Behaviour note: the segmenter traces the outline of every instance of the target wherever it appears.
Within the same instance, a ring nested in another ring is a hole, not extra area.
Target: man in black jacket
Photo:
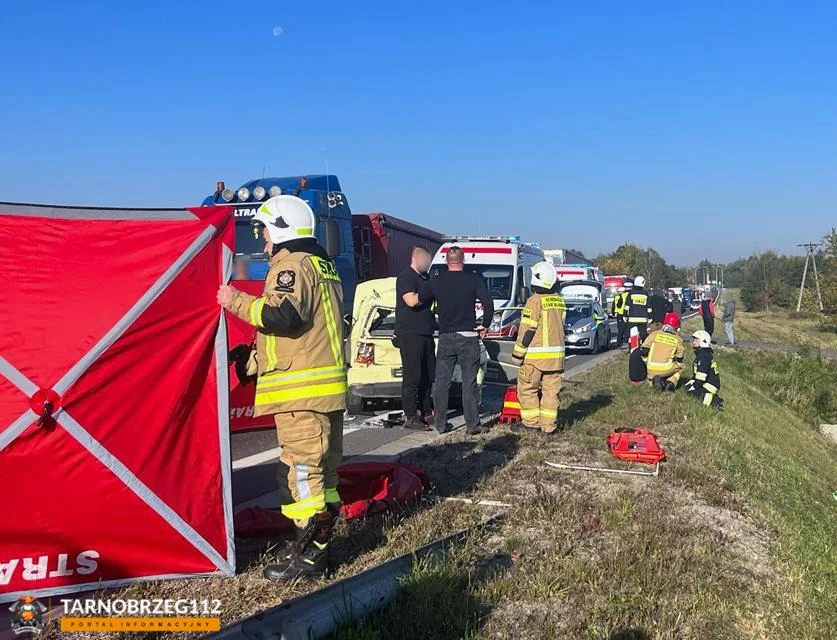
[[[713,305],[708,295],[705,292],[702,296],[700,311],[704,326],[704,330],[708,333],[711,339],[714,332],[714,314],[712,313]]]
[[[411,294],[418,294],[421,288],[427,280],[427,272],[431,263],[431,255],[425,247],[415,246],[412,252],[410,266],[397,276],[396,285],[395,332],[402,363],[402,407],[405,418],[404,428],[419,430],[430,430],[427,421],[431,413],[431,393],[436,364],[434,339],[435,319],[430,303],[411,307],[407,304],[407,300],[412,298]]]
[[[404,296],[406,305],[415,306],[436,301],[439,321],[439,338],[435,376],[434,405],[436,430],[441,433],[448,431],[447,416],[449,389],[455,367],[458,363],[461,369],[463,406],[467,431],[470,435],[487,431],[479,425],[479,393],[477,379],[480,363],[480,340],[490,324],[494,311],[493,301],[482,278],[478,275],[464,270],[464,255],[461,247],[451,246],[446,253],[447,270],[425,283],[418,295]],[[483,306],[482,324],[476,327],[475,307],[478,300]]]
[[[648,303],[652,310],[651,315],[651,324],[650,331],[657,331],[662,329],[666,314],[672,311],[671,305],[663,294],[658,290],[654,288],[649,296]]]

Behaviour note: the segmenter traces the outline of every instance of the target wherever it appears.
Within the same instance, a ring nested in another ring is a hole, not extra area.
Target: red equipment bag
[[[404,504],[418,498],[430,485],[426,470],[401,464],[369,461],[343,464],[337,469],[339,478],[338,491],[342,501],[341,513],[348,520],[356,519],[384,511],[399,504]],[[293,522],[285,517],[280,511],[255,507],[248,507],[238,512],[235,517],[235,534],[246,537],[261,537],[294,532]]]
[[[607,444],[613,456],[626,461],[655,464],[666,459],[666,455],[660,446],[656,434],[641,428],[637,429],[622,427],[613,429],[607,439]]]
[[[502,409],[499,418],[499,422],[504,423],[513,423],[521,420],[520,405],[516,389],[516,385],[512,385],[507,388],[504,396]]]

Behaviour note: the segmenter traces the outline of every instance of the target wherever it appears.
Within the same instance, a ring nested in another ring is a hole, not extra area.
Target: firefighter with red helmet
[[[665,316],[662,328],[651,332],[641,346],[641,352],[647,368],[647,380],[649,384],[662,391],[675,391],[683,369],[684,348],[682,339],[678,332],[680,327],[680,317],[673,313],[669,313]]]
[[[264,576],[273,580],[289,580],[302,576],[320,576],[326,572],[332,527],[339,510],[337,466],[341,462],[347,373],[342,344],[343,292],[338,272],[326,252],[317,242],[314,234],[316,222],[313,212],[305,201],[295,196],[279,195],[261,205],[253,219],[256,233],[264,238],[269,267],[263,296],[255,297],[223,284],[218,291],[218,303],[258,329],[255,353],[251,355],[248,374],[256,375],[255,415],[274,414],[281,451],[279,470],[279,483],[282,513],[295,522],[298,538],[290,556],[281,563],[266,566]]]

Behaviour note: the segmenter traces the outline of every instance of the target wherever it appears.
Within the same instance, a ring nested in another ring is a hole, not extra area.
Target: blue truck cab
[[[215,193],[205,198],[202,205],[234,205],[236,273],[236,279],[262,280],[267,276],[268,258],[263,252],[264,244],[262,239],[255,237],[250,221],[258,208],[266,199],[282,194],[299,196],[309,204],[317,219],[316,232],[317,239],[334,261],[343,285],[345,309],[351,312],[357,279],[352,233],[351,213],[346,196],[342,192],[338,178],[334,175],[310,175],[304,176],[262,178],[248,181],[236,190],[228,189],[223,182],[218,182]]]

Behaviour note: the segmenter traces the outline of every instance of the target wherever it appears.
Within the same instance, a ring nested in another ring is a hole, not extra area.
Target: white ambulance
[[[450,247],[457,246],[464,250],[465,270],[478,274],[483,278],[494,302],[495,312],[487,336],[493,338],[515,338],[519,327],[520,309],[531,294],[531,267],[545,259],[544,254],[538,245],[522,243],[519,236],[460,236],[447,238],[434,257],[430,271],[431,278],[447,269],[445,258]],[[476,309],[476,318],[482,318],[482,306],[478,301]]]

